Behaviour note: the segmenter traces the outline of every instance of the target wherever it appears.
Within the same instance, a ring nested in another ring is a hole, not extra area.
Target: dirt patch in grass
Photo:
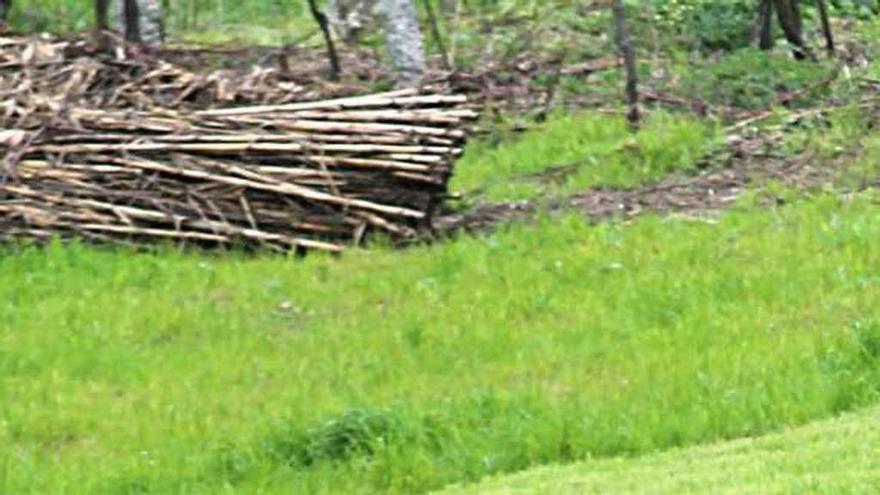
[[[790,156],[776,151],[783,143],[785,132],[755,134],[728,138],[726,145],[703,160],[698,175],[674,174],[652,184],[630,188],[614,188],[602,187],[561,198],[478,204],[464,211],[449,213],[435,220],[436,235],[443,238],[460,232],[476,233],[489,231],[500,224],[531,219],[544,214],[557,214],[578,211],[594,221],[617,219],[627,220],[645,213],[666,214],[677,213],[702,217],[711,216],[733,205],[749,190],[758,190],[758,201],[769,206],[781,205],[787,201],[783,194],[773,194],[773,188],[761,187],[771,184],[777,184],[780,190],[808,191],[834,184],[836,178],[861,153],[858,148],[841,151],[830,157],[820,156],[817,151],[808,149]],[[536,180],[555,180],[567,171],[552,169],[530,178]],[[876,186],[880,179],[864,182],[858,188]]]

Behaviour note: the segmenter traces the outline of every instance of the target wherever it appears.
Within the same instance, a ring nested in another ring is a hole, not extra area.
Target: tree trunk
[[[107,32],[109,28],[108,14],[109,0],[94,0],[94,22],[95,26],[94,31],[94,39],[100,50],[104,51],[108,49],[110,45],[110,40]]]
[[[133,43],[140,43],[139,8],[137,0],[120,0],[120,10],[122,29],[126,40]]]
[[[804,42],[802,31],[802,22],[798,0],[774,0],[778,20],[785,36],[787,40],[793,47],[793,54],[796,59],[801,60],[807,57],[809,53]]]
[[[118,4],[122,29],[126,40],[133,43],[138,43],[153,47],[162,45],[164,38],[164,29],[162,20],[160,0],[119,0]]]
[[[425,70],[425,63],[423,49],[423,40],[413,0],[381,0],[381,8],[385,23],[386,35],[386,46],[397,81],[397,87],[408,87],[417,86],[421,83]]]
[[[11,10],[12,0],[0,0],[0,26],[3,26],[7,20]]]
[[[640,121],[637,66],[626,21],[623,0],[614,0],[613,4],[613,13],[616,36],[616,42],[621,55],[624,60],[624,65],[626,73],[626,85],[625,89],[628,107],[627,119],[632,129],[638,129]]]
[[[825,0],[817,0],[817,4],[820,15],[823,33],[826,41],[826,49],[828,52],[829,57],[834,58],[835,47],[832,30],[829,20],[827,4]]]
[[[341,70],[335,46],[331,34],[327,17],[317,6],[316,0],[309,0],[309,7],[312,15],[318,24],[322,32],[328,52],[328,57],[330,65],[330,70],[329,77],[332,81],[338,79]]]
[[[108,15],[108,0],[95,0],[94,4],[95,28],[98,32],[104,31],[109,28]]]
[[[759,8],[758,29],[759,48],[762,50],[771,50],[774,45],[773,31],[772,27],[773,15],[773,9],[772,0],[760,0]]]

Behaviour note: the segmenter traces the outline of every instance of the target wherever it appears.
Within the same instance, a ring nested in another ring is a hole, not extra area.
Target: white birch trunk
[[[415,5],[413,0],[380,0],[380,10],[384,17],[386,34],[386,45],[392,66],[395,72],[398,87],[410,87],[419,85],[422,81],[425,71],[425,61],[422,35],[419,24]]]
[[[136,0],[138,12],[137,23],[137,37],[128,41],[138,41],[144,45],[153,47],[161,46],[164,40],[164,33],[160,0]],[[125,8],[126,0],[116,0],[112,5],[114,9],[113,16],[112,14],[114,28],[124,33],[126,32],[125,19]]]
[[[164,28],[160,0],[138,0],[139,7],[141,35],[141,39],[144,44],[150,46],[161,46],[164,41]]]

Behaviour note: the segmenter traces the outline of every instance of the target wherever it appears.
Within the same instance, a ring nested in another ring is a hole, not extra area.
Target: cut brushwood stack
[[[412,90],[320,101],[197,109],[189,107],[156,105],[153,99],[129,109],[93,105],[85,95],[94,95],[95,74],[101,74],[103,65],[80,74],[93,76],[71,80],[66,71],[78,70],[49,48],[42,54],[24,54],[18,58],[43,57],[41,75],[66,81],[77,98],[59,98],[57,93],[31,89],[47,86],[47,80],[0,75],[0,90],[11,96],[0,104],[0,152],[4,162],[0,182],[0,239],[80,238],[99,242],[145,243],[163,239],[205,245],[260,246],[282,251],[311,248],[338,251],[346,244],[359,243],[368,233],[379,232],[398,240],[413,237],[422,229],[430,229],[431,217],[444,200],[454,160],[461,154],[470,120],[476,116],[463,95],[425,94]],[[12,60],[5,63],[35,68],[31,60]]]

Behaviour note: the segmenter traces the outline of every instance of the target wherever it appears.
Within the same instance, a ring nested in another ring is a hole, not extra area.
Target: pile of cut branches
[[[66,65],[57,50],[42,43],[39,54],[16,49],[0,54],[0,91],[8,97],[0,104],[0,239],[74,237],[99,242],[147,243],[160,239],[204,245],[238,245],[279,250],[314,248],[337,251],[347,244],[360,242],[369,232],[382,232],[396,239],[410,238],[431,226],[431,218],[444,200],[453,162],[462,151],[470,120],[477,116],[464,96],[406,90],[338,99],[237,106],[179,105],[187,91],[175,83],[177,104],[165,104],[170,92],[145,92],[130,80],[128,88],[107,86],[106,80],[129,77],[100,59],[79,59]],[[24,75],[2,73],[10,64],[25,67]],[[96,70],[71,77],[85,63],[93,63]],[[50,83],[53,77],[66,85],[62,92]],[[142,101],[133,103],[127,95],[141,94]]]

